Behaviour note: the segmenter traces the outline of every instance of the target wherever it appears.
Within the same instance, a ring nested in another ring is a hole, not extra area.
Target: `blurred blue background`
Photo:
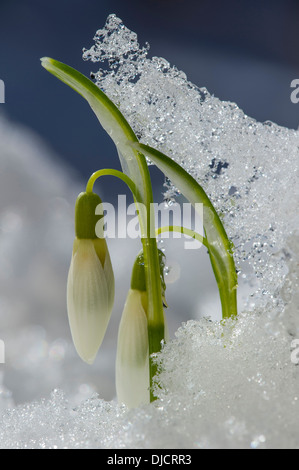
[[[119,167],[118,159],[113,145],[100,127],[95,117],[84,100],[41,68],[39,59],[43,56],[49,56],[67,63],[89,76],[91,70],[97,71],[96,65],[82,60],[82,47],[91,47],[96,30],[103,27],[109,14],[114,13],[122,19],[126,26],[137,33],[141,44],[149,42],[151,46],[150,54],[164,57],[187,74],[188,79],[199,86],[204,86],[213,94],[221,99],[236,102],[246,114],[260,121],[271,120],[282,126],[297,128],[299,123],[299,106],[290,102],[290,83],[295,78],[299,78],[299,58],[297,45],[299,41],[299,2],[294,0],[230,0],[226,1],[218,0],[56,0],[49,2],[38,0],[0,0],[0,79],[4,80],[6,87],[6,103],[0,105],[0,111],[5,113],[11,120],[24,124],[39,134],[62,160],[72,167],[79,177],[87,178],[92,172],[101,167]],[[115,182],[110,179],[103,182],[108,198],[113,199]],[[154,177],[159,184],[164,180],[154,171]]]

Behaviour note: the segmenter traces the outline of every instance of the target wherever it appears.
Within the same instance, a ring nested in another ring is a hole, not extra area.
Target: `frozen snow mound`
[[[266,331],[263,316],[251,313],[240,317],[237,323],[229,322],[224,325],[204,319],[198,322],[190,321],[179,329],[174,340],[167,345],[158,359],[161,370],[159,377],[158,400],[152,404],[130,411],[114,402],[107,402],[95,395],[77,406],[72,406],[60,389],[53,392],[51,398],[5,411],[1,417],[0,440],[2,448],[103,448],[194,449],[229,448],[235,449],[278,448],[298,448],[298,401],[299,369],[290,361],[290,339],[281,327],[279,335]]]

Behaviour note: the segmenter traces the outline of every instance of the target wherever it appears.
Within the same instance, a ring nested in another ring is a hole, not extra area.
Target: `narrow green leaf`
[[[137,142],[129,144],[133,147],[149,158],[173,183],[193,206],[197,203],[203,203],[203,223],[205,232],[209,247],[209,254],[219,290],[222,306],[222,317],[226,318],[237,314],[237,275],[232,250],[232,244],[228,238],[222,223],[216,211],[207,195],[203,189],[191,175],[187,173],[184,169],[169,157],[149,146]]]

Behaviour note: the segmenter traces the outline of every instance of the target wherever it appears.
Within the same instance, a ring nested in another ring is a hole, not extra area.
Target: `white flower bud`
[[[146,310],[147,295],[145,291],[130,289],[126,301],[119,328],[116,364],[116,386],[118,401],[125,404],[130,408],[149,403],[150,399],[149,388],[149,357],[148,332]]]
[[[92,364],[105,334],[112,310],[114,298],[114,277],[110,258],[105,238],[97,238],[95,231],[96,224],[103,215],[97,216],[97,207],[103,203],[99,196],[91,192],[83,192],[77,197],[75,209],[75,229],[76,237],[74,242],[72,258],[68,276],[67,289],[67,303],[69,323],[74,344],[79,355],[85,362]]]
[[[128,293],[119,328],[116,363],[116,388],[118,401],[125,404],[130,408],[138,407],[140,405],[150,403],[150,383],[148,325],[147,313],[148,301],[145,278],[144,259],[142,251],[137,257],[133,267],[131,279],[131,287]],[[159,251],[160,262],[162,294],[164,298],[165,288],[163,273],[165,255]],[[168,341],[168,330],[165,315],[164,311],[164,339]]]
[[[67,303],[69,323],[74,344],[79,355],[84,361],[90,364],[94,361],[95,357],[104,337],[110,317],[114,298],[114,278],[109,254],[105,239],[80,239],[76,238],[74,244],[73,253],[68,277],[67,288]]]

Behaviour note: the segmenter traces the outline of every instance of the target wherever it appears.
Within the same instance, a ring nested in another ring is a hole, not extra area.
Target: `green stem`
[[[185,227],[179,226],[165,226],[163,227],[159,227],[155,232],[157,236],[161,234],[161,233],[170,232],[177,232],[182,233],[192,238],[197,240],[201,243],[208,249],[209,249],[209,245],[207,239],[201,235],[194,231]]]
[[[113,169],[103,169],[95,172],[91,175],[87,183],[86,188],[86,193],[92,193],[93,191],[93,187],[96,180],[102,176],[114,176],[120,179],[124,182],[125,182],[131,191],[135,199],[139,201],[140,197],[138,193],[137,188],[133,181],[127,175],[120,171]]]
[[[148,294],[148,308],[147,312],[148,324],[149,352],[150,393],[150,402],[155,399],[152,390],[153,377],[156,375],[156,366],[152,360],[152,354],[159,352],[161,348],[161,343],[164,338],[164,320],[162,294],[160,276],[160,265],[157,244],[154,234],[154,220],[152,188],[147,164],[138,154],[144,189],[145,198],[141,197],[135,184],[130,177],[120,171],[112,169],[104,169],[94,172],[89,179],[86,186],[86,192],[91,193],[96,180],[102,176],[114,176],[120,179],[127,184],[133,195],[137,208],[142,236],[146,285]],[[144,204],[145,208],[145,214],[141,209],[139,203]]]
[[[152,355],[160,351],[162,342],[165,338],[164,316],[160,272],[160,264],[157,244],[154,227],[155,219],[152,188],[148,166],[145,157],[137,151],[136,156],[141,174],[145,196],[143,201],[146,208],[146,215],[145,220],[140,213],[140,224],[145,222],[145,226],[141,227],[141,232],[145,235],[142,239],[144,258],[146,284],[148,295],[148,308],[147,312],[148,330],[149,352],[150,397],[150,403],[156,399],[152,391],[153,379],[157,371],[157,367],[153,360]]]

